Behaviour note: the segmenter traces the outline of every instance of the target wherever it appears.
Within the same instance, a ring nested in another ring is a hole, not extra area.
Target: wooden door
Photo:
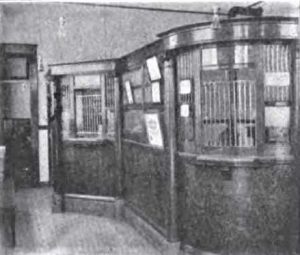
[[[31,145],[31,131],[32,131],[30,119],[4,119],[4,140],[6,147],[6,164],[5,162],[6,175],[13,177],[16,188],[20,188],[31,187],[34,185],[36,177],[35,175],[33,161],[34,163],[34,157]]]
[[[6,45],[4,60],[4,76],[1,81],[1,95],[3,98],[3,119],[1,120],[3,124],[4,142],[7,151],[6,156],[6,174],[11,175],[14,179],[16,188],[32,187],[38,184],[39,178],[38,145],[38,86],[36,60],[36,47],[28,45],[25,48],[20,45]]]

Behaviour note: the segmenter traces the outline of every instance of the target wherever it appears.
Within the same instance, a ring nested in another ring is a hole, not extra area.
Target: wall
[[[5,19],[3,25],[3,40],[7,42],[26,43],[39,44],[39,51],[42,55],[46,63],[68,62],[99,59],[100,58],[117,58],[155,40],[158,33],[165,31],[171,28],[192,23],[197,23],[211,20],[211,16],[201,15],[170,13],[123,9],[109,8],[81,5],[59,3],[45,4],[34,3],[22,4],[5,4],[3,10]],[[212,7],[216,5],[220,7],[222,12],[226,12],[233,4],[226,1],[222,3],[212,3],[204,2],[183,4],[183,3],[170,4],[164,3],[143,4],[152,7],[207,11],[212,11]],[[263,6],[265,10],[265,15],[291,15],[296,5],[293,1],[285,3],[281,2],[265,3]],[[59,37],[58,33],[60,16],[65,16],[65,37]],[[246,6],[243,2],[239,5]]]

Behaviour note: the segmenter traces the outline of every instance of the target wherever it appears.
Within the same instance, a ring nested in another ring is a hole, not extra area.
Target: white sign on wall
[[[148,70],[151,81],[153,81],[161,79],[161,75],[157,59],[155,56],[146,60]]]
[[[235,60],[235,64],[239,64],[248,63],[248,45],[235,45],[234,52],[235,50],[235,54],[234,56]]]
[[[191,81],[189,80],[182,80],[181,82],[180,80],[179,87],[179,93],[182,94],[190,94],[191,92]]]
[[[269,106],[271,107],[265,107],[265,126],[268,127],[289,127],[290,123],[290,107],[287,106],[283,107],[275,107]]]
[[[205,66],[217,65],[218,64],[217,53],[217,48],[204,48],[202,51],[202,65]]]
[[[132,92],[131,85],[129,81],[126,81],[125,84],[126,93],[129,105],[130,104],[134,103],[133,102],[133,97]]]
[[[159,103],[161,101],[160,88],[160,83],[158,82],[153,82],[152,85],[152,102],[155,103]]]
[[[188,104],[184,104],[180,106],[180,116],[183,117],[189,117],[189,106]]]
[[[147,132],[148,138],[150,144],[156,146],[163,148],[163,141],[161,129],[159,119],[159,115],[156,113],[148,113],[146,114],[145,115],[145,119]]]
[[[266,73],[265,74],[265,86],[289,86],[290,84],[290,73],[288,72],[268,72]]]

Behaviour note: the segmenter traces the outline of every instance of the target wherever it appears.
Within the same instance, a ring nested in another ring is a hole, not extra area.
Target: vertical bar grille
[[[114,87],[114,83],[113,76],[106,75],[108,76],[104,77],[106,78],[105,87],[106,105],[107,108],[113,109],[114,107],[115,100],[114,97],[115,91]]]
[[[267,44],[262,46],[261,54],[263,55],[264,71],[266,73],[288,73],[290,68],[289,67],[290,60],[289,59],[289,45],[273,44]],[[265,86],[264,90],[264,94],[265,102],[286,102],[290,101],[290,86],[281,86],[280,81],[278,81],[278,85],[269,86]]]
[[[203,100],[202,117],[204,132],[204,145],[212,147],[251,147],[255,146],[255,106],[256,102],[255,83],[252,81],[244,80],[232,81],[234,82],[212,81],[204,82],[202,86]]]
[[[91,94],[91,93],[87,94],[83,93],[81,94],[77,93],[76,96],[76,118],[77,134],[80,135],[97,135],[99,131],[100,126],[102,126],[101,103],[101,95],[98,91],[98,93]]]
[[[262,52],[263,60],[264,65],[263,65],[265,73],[266,72],[288,72],[289,70],[289,47],[288,45],[274,44],[264,44]]]
[[[113,136],[115,129],[114,125],[115,123],[115,115],[114,111],[115,103],[115,90],[114,77],[111,75],[106,75],[105,78],[105,106],[106,122],[107,126],[106,127],[107,131],[107,135],[112,136]]]

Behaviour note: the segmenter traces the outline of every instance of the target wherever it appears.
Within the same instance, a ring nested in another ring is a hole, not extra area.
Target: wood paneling
[[[295,249],[295,244],[297,228],[294,223],[297,222],[298,212],[297,182],[294,177],[293,169],[287,164],[266,164],[260,167],[258,171],[251,167],[235,167],[227,169],[217,166],[197,166],[187,162],[180,165],[184,173],[182,173],[181,193],[179,206],[181,214],[180,230],[182,241],[203,250],[225,254],[241,254],[247,252],[251,254],[292,254]]]
[[[72,193],[107,196],[115,196],[116,184],[116,169],[115,149],[113,143],[109,141],[101,142],[67,141],[69,142],[64,141],[63,155],[64,179],[57,181],[65,183],[65,193]]]
[[[200,74],[201,68],[200,59],[200,49],[196,49],[181,53],[177,57],[177,91],[178,109],[177,113],[178,127],[178,150],[192,153],[196,153],[196,130],[198,126],[195,125],[197,117],[196,114],[200,115],[200,105],[195,106],[195,98],[197,98],[197,104],[200,104],[199,99],[200,93],[199,89],[200,85]],[[191,87],[190,99],[186,102],[181,102],[180,88],[179,88],[181,80],[190,80],[192,88]],[[189,105],[189,117],[184,117],[180,116],[180,107],[183,103]]]
[[[32,127],[29,119],[16,119],[14,120],[4,120],[4,141],[6,148],[6,164],[5,170],[6,174],[13,178],[14,181],[17,188],[24,187],[30,187],[36,179],[36,173],[33,169],[36,162],[34,156],[31,146],[31,139]]]
[[[138,209],[143,214],[142,216],[159,231],[166,235],[167,224],[169,215],[169,175],[168,168],[169,170],[168,158],[163,151],[151,148],[147,148],[130,142],[123,142],[123,171],[125,171],[125,183],[126,187],[125,198],[133,207]]]

